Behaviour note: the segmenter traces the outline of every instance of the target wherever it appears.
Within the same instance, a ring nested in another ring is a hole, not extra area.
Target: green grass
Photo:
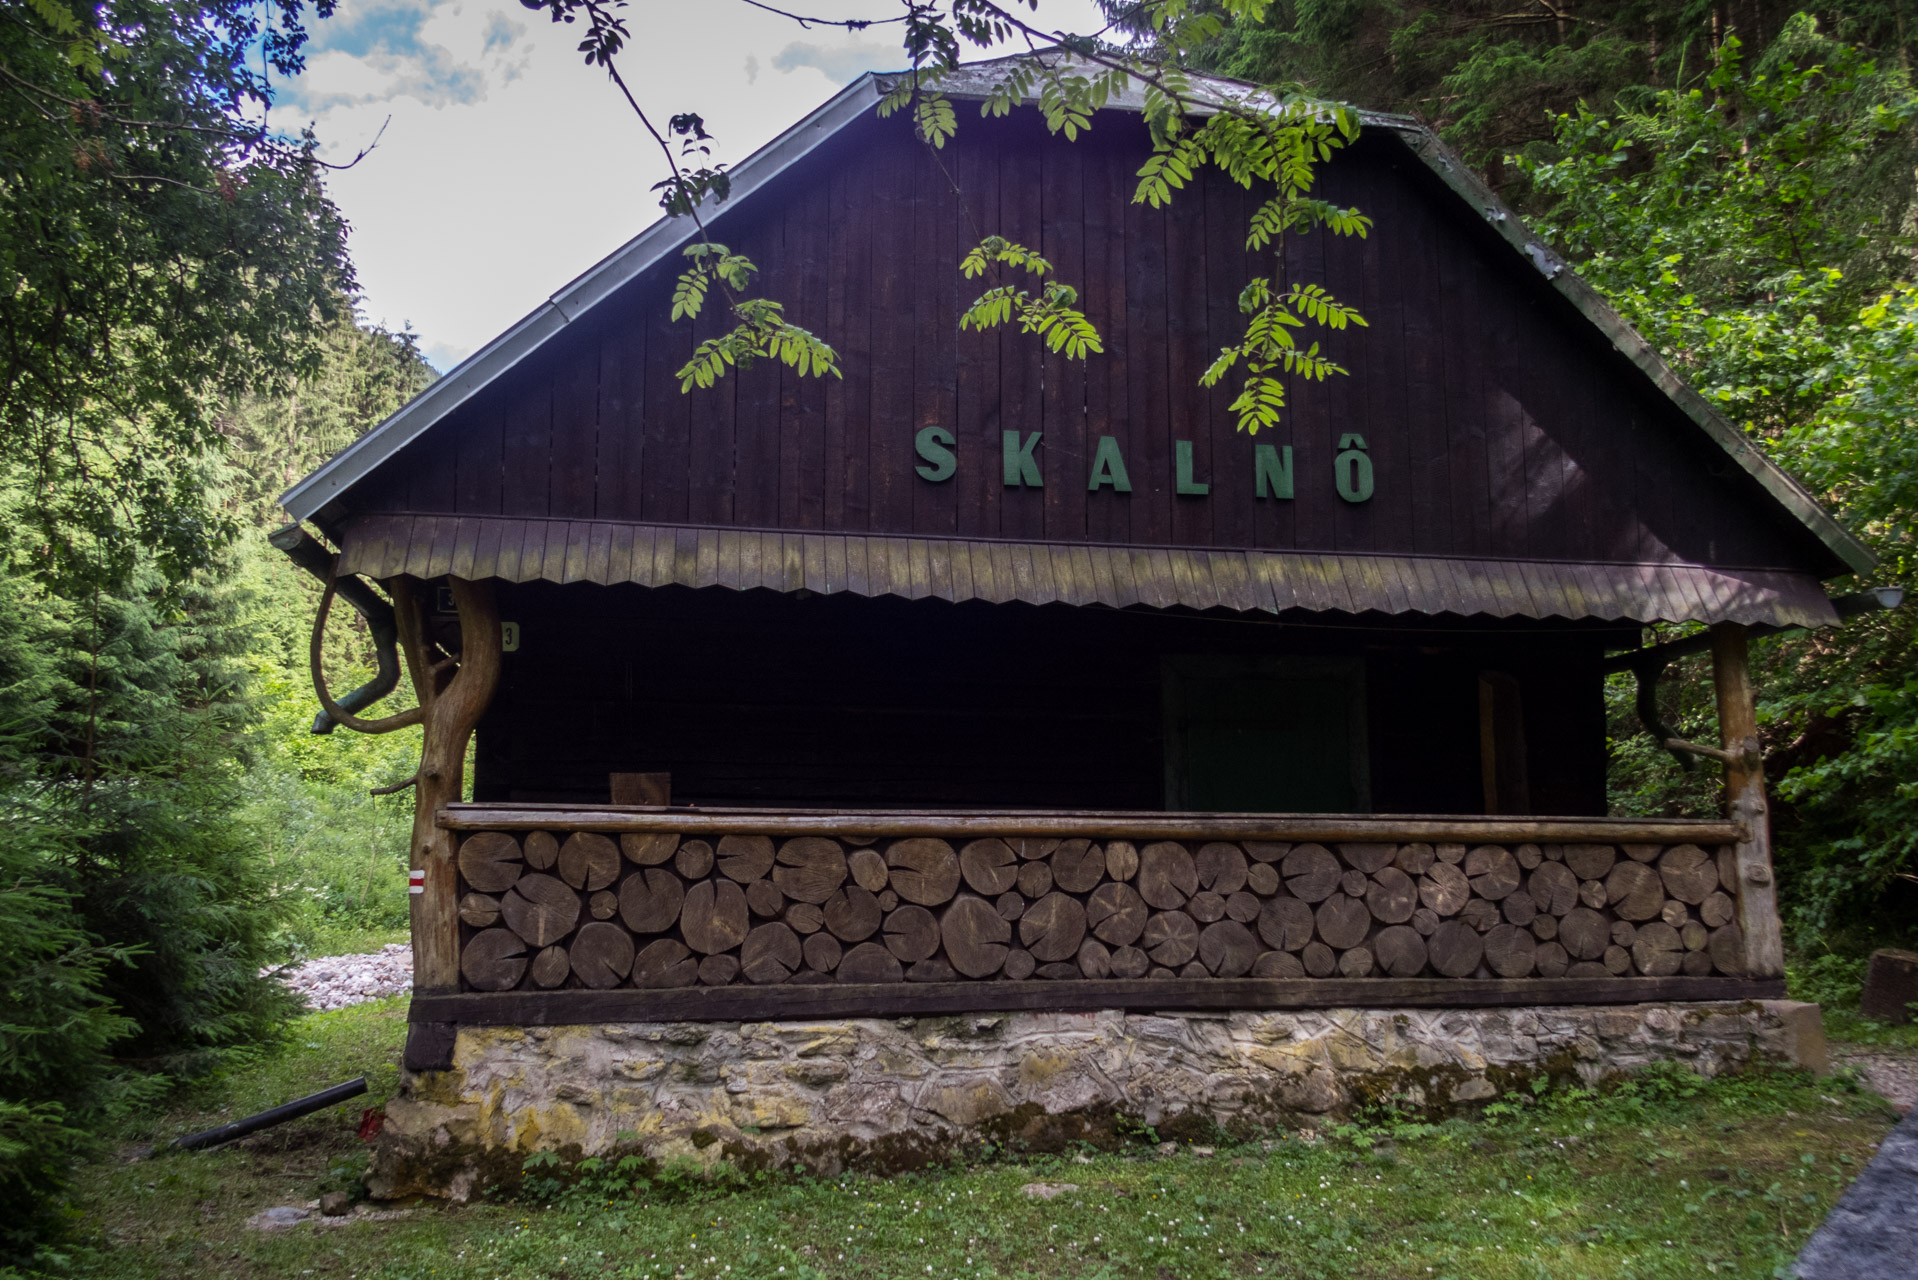
[[[265,1234],[243,1228],[249,1214],[355,1185],[365,1152],[352,1133],[363,1105],[377,1105],[395,1086],[405,1004],[389,1001],[300,1019],[282,1049],[230,1070],[128,1141],[175,1137],[365,1072],[373,1096],[215,1152],[100,1161],[82,1177],[83,1245],[72,1254],[74,1274],[113,1280],[153,1277],[347,1277],[374,1280],[586,1280],[1042,1276],[1200,1280],[1216,1277],[1467,1278],[1768,1277],[1795,1253],[1895,1120],[1883,1103],[1846,1082],[1767,1073],[1709,1083],[1664,1071],[1602,1098],[1573,1093],[1507,1096],[1474,1121],[1347,1127],[1306,1142],[1295,1136],[1161,1158],[1144,1139],[1128,1153],[996,1160],[888,1179],[736,1178],[721,1186],[610,1164],[584,1172],[535,1167],[521,1201],[457,1207],[418,1203],[383,1219]],[[1074,1182],[1081,1189],[1044,1202],[1021,1193],[1031,1181]]]

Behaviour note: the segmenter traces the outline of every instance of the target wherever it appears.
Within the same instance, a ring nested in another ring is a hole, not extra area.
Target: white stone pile
[[[406,994],[412,987],[412,953],[410,944],[388,944],[377,953],[316,958],[281,972],[280,978],[314,1010],[334,1010],[370,1000]]]

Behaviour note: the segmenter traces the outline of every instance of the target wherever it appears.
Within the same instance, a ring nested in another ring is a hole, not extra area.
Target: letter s
[[[956,469],[956,457],[951,448],[955,443],[955,438],[949,430],[939,426],[929,426],[920,430],[914,439],[917,455],[931,465],[915,466],[916,473],[926,481],[941,482],[951,479]]]

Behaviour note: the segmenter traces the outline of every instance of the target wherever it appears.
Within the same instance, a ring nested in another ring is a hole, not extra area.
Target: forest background
[[[292,1007],[262,969],[404,938],[408,795],[368,795],[412,769],[413,736],[315,735],[305,647],[318,591],[266,543],[280,492],[432,380],[415,338],[358,322],[344,225],[328,200],[311,139],[275,137],[243,121],[300,62],[301,10],[217,0],[125,0],[110,31],[86,4],[33,0],[0,23],[0,254],[16,285],[0,302],[0,934],[0,1207],[0,1259],[56,1266],[65,1171],[117,1117],[271,1042]],[[1754,0],[1286,0],[1227,24],[1189,64],[1430,121],[1708,397],[1814,491],[1883,558],[1876,583],[1911,585],[1918,498],[1918,264],[1914,264],[1918,114],[1909,66],[1918,44],[1918,0],[1869,0],[1821,8]],[[1840,998],[1869,948],[1918,936],[1918,648],[1907,613],[1758,644],[1761,715],[1795,981]],[[1701,813],[1716,806],[1717,770],[1683,771],[1641,732],[1625,676],[1612,686],[1613,807],[1619,813]],[[1694,658],[1665,679],[1666,718],[1688,739],[1713,735],[1709,672]],[[335,679],[355,683],[373,670],[365,635],[341,626],[328,641]]]

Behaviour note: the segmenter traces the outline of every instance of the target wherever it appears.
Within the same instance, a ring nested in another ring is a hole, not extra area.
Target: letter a
[[[1118,493],[1130,493],[1132,488],[1116,437],[1107,435],[1099,438],[1087,491],[1096,492],[1104,485],[1109,485]]]

